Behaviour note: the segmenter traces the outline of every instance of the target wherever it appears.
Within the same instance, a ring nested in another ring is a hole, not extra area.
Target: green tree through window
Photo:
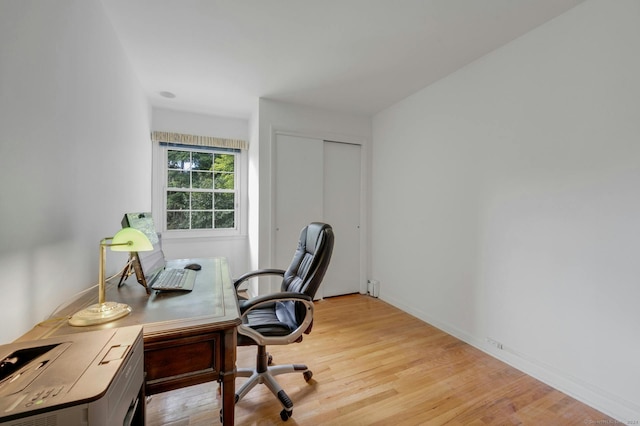
[[[232,153],[223,153],[208,151],[167,149],[167,158],[166,225],[168,230],[211,229],[236,229],[236,178],[235,174],[236,154]]]

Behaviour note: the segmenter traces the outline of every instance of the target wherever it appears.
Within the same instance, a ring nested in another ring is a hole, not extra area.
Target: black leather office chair
[[[239,286],[248,279],[263,275],[279,275],[283,277],[281,292],[248,299],[238,298],[243,324],[238,327],[238,346],[257,345],[256,369],[237,369],[237,376],[250,378],[236,391],[236,403],[240,400],[257,384],[265,384],[278,399],[284,409],[280,413],[282,420],[287,420],[293,413],[293,402],[273,377],[277,375],[296,372],[302,373],[307,382],[311,379],[312,373],[305,364],[271,366],[271,358],[266,349],[266,345],[284,345],[300,342],[304,334],[308,334],[311,330],[313,319],[313,298],[322,281],[329,264],[333,248],[334,238],[332,227],[327,224],[314,222],[302,229],[297,249],[287,270],[273,269],[263,269],[247,273],[237,279],[234,283],[237,292]]]

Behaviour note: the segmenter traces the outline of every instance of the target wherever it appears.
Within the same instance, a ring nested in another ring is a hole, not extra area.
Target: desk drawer
[[[220,368],[220,335],[216,333],[207,333],[209,334],[171,339],[159,342],[145,343],[144,348],[144,360],[146,379],[146,394],[153,394],[218,379]]]

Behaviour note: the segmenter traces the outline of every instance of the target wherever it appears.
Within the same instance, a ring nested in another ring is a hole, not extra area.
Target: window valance
[[[247,150],[247,141],[239,139],[231,139],[194,135],[169,132],[165,132],[153,131],[151,135],[152,142],[165,142],[185,145],[200,146],[224,148]]]

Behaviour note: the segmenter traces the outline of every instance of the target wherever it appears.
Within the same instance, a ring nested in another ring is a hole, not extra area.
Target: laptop
[[[122,227],[130,227],[138,229],[144,233],[149,239],[153,246],[153,250],[144,252],[131,252],[133,266],[138,282],[147,288],[160,291],[190,291],[194,288],[197,272],[191,269],[175,268],[166,268],[166,260],[161,245],[161,240],[159,236],[155,231],[155,227],[150,213],[129,213],[125,214],[122,223]]]

